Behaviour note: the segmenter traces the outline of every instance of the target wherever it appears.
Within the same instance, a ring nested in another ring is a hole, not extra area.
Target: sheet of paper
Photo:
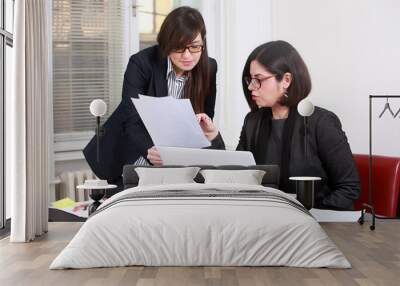
[[[225,150],[205,149],[192,148],[170,147],[166,147],[160,146],[156,149],[158,149],[162,160],[165,165],[212,165],[216,166],[221,165],[237,165],[244,166],[255,165],[255,161],[252,153],[247,151],[229,151]]]
[[[152,139],[155,146],[185,147],[190,148],[202,148],[210,146],[210,143],[203,133],[194,112],[189,99],[177,99],[170,97],[154,97],[139,95],[139,99],[132,98],[133,104],[134,104]]]
[[[48,208],[52,208],[60,210],[74,215],[79,217],[86,218],[88,217],[88,208],[84,209],[80,209],[75,211],[74,212],[73,207],[66,207],[62,208],[52,207],[52,206]]]

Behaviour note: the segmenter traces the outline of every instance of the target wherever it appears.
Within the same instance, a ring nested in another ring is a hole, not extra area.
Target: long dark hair
[[[209,65],[207,48],[206,43],[206,30],[203,18],[199,11],[190,7],[182,6],[171,11],[167,16],[163,22],[157,37],[157,41],[164,56],[168,56],[173,50],[185,47],[193,41],[200,32],[203,42],[203,50],[199,61],[193,69],[187,73],[189,75],[185,85],[185,98],[189,98],[196,113],[204,112],[204,103],[209,90]]]
[[[275,75],[276,81],[281,81],[285,73],[291,73],[292,77],[291,83],[287,90],[287,98],[282,98],[281,104],[290,107],[296,106],[300,101],[308,96],[312,88],[311,79],[307,67],[300,55],[294,47],[285,41],[271,41],[256,48],[249,56],[244,67],[242,77],[242,84],[245,97],[251,110],[254,111],[258,110],[258,106],[256,104],[251,98],[251,91],[249,91],[245,78],[250,75],[250,65],[253,60],[255,60],[259,63],[269,72]]]

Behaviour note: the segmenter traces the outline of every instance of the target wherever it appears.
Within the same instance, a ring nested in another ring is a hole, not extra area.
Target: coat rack
[[[394,119],[400,114],[400,108],[395,113],[391,108],[389,102],[389,98],[400,98],[400,95],[369,95],[369,153],[368,176],[368,204],[362,204],[361,212],[361,216],[358,221],[362,225],[364,222],[364,217],[365,211],[369,210],[372,216],[372,224],[370,227],[371,231],[375,229],[375,222],[376,216],[374,207],[372,201],[372,179],[373,181],[372,172],[372,100],[375,98],[386,98],[386,103],[383,109],[378,118],[380,119],[387,111],[392,115]]]

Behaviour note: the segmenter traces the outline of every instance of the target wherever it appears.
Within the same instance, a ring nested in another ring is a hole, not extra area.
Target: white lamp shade
[[[107,106],[105,102],[101,99],[96,99],[92,101],[90,105],[90,110],[91,114],[97,117],[98,116],[102,116],[106,113],[107,109]]]
[[[312,102],[306,99],[302,99],[298,104],[297,109],[299,114],[306,117],[311,116],[313,113],[315,108]]]

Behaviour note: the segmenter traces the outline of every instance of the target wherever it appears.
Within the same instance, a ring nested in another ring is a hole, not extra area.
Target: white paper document
[[[192,148],[202,148],[210,146],[210,143],[202,131],[192,107],[189,99],[177,99],[170,97],[154,97],[139,95],[139,99],[132,98],[133,103],[140,116],[156,147],[161,146],[181,147]]]
[[[167,165],[212,165],[216,166],[223,165],[238,165],[247,166],[256,164],[252,153],[247,151],[230,151],[210,149],[179,148],[173,147],[157,147],[164,164]]]

